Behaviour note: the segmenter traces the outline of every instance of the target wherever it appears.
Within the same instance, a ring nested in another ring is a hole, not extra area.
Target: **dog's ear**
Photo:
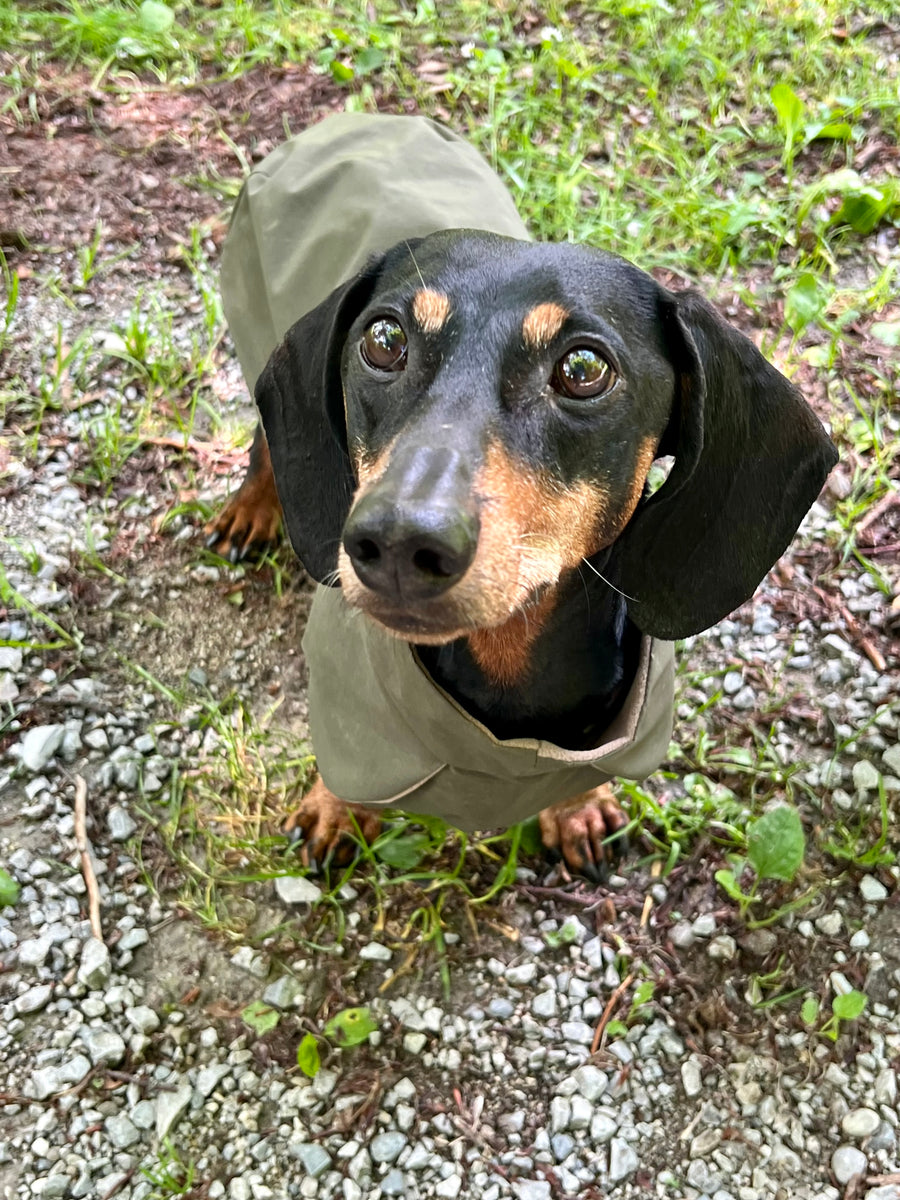
[[[794,386],[766,361],[751,342],[725,322],[703,298],[691,292],[676,296],[663,292],[659,303],[676,373],[675,411],[659,452],[674,454],[674,465],[664,485],[641,505],[613,549],[616,580],[630,599],[629,614],[643,632],[665,639],[683,638],[708,628],[747,600],[790,541],[837,460],[837,453],[821,424]]]
[[[319,582],[333,583],[342,531],[351,504],[354,483],[348,451],[341,373],[342,352],[350,326],[371,298],[386,259],[382,256],[371,259],[362,272],[342,285],[292,326],[271,356],[256,385],[255,396],[268,443],[276,486],[291,544],[309,574]]]

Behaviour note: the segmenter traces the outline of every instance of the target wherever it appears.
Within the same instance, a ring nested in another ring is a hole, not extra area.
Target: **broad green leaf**
[[[330,65],[332,75],[336,82],[343,83],[352,81],[354,77],[354,72],[353,68],[335,59]]]
[[[280,1019],[279,1013],[259,999],[250,1003],[241,1013],[242,1020],[261,1037],[272,1031],[277,1025]]]
[[[611,1020],[606,1027],[606,1034],[609,1040],[625,1036],[628,1032],[628,1027],[621,1020]]]
[[[893,188],[885,184],[884,188],[866,187],[855,193],[845,194],[843,203],[833,219],[833,224],[847,224],[856,232],[865,236],[872,232],[893,207],[897,201],[897,196]]]
[[[748,837],[748,856],[760,879],[792,880],[802,864],[805,850],[805,840],[799,816],[794,808],[783,805],[766,812],[750,826]]]
[[[635,991],[632,1003],[632,1010],[649,1002],[653,998],[655,991],[655,983],[651,980],[644,980],[638,986]]]
[[[414,832],[387,840],[382,844],[375,844],[374,851],[378,858],[389,866],[402,871],[410,870],[416,867],[431,847],[431,839],[426,832]]]
[[[900,321],[896,322],[877,322],[873,324],[870,331],[872,336],[889,346],[896,347],[900,346]]]
[[[310,1078],[315,1078],[320,1068],[320,1058],[317,1038],[311,1033],[307,1033],[301,1041],[297,1049],[297,1063],[302,1072]]]
[[[795,334],[799,334],[810,324],[818,319],[825,310],[829,297],[829,292],[817,277],[811,272],[803,272],[785,297],[785,319]]]
[[[139,10],[141,27],[148,32],[157,35],[166,33],[173,24],[175,19],[173,10],[158,0],[143,0]]]
[[[4,870],[0,867],[0,908],[15,905],[18,899],[20,890],[17,882]]]
[[[342,1048],[359,1044],[367,1040],[372,1032],[376,1032],[378,1028],[377,1023],[372,1019],[369,1009],[364,1007],[357,1007],[343,1010],[330,1019],[324,1029],[325,1036],[336,1041]]]
[[[804,139],[808,142],[816,140],[828,140],[849,141],[852,137],[852,128],[848,122],[825,122],[823,123],[810,123],[805,126]]]
[[[802,1006],[800,1015],[803,1023],[809,1026],[814,1024],[817,1019],[819,1011],[819,1001],[817,997],[809,994],[804,1001]]]
[[[860,1016],[866,1007],[868,1000],[866,995],[856,990],[842,995],[835,996],[832,1002],[832,1011],[839,1020],[854,1020]]]
[[[357,73],[363,75],[370,73],[382,67],[387,57],[384,51],[376,47],[364,47],[354,57],[354,66]]]
[[[784,133],[787,141],[792,142],[801,128],[804,109],[803,103],[797,94],[786,84],[781,83],[773,86],[770,92],[770,97],[776,112],[779,126]]]

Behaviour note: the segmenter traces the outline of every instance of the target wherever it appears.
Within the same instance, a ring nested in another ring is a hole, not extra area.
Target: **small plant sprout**
[[[782,804],[766,812],[749,826],[747,838],[747,859],[734,859],[731,869],[721,869],[715,873],[716,880],[727,894],[738,903],[742,919],[758,897],[758,889],[761,882],[767,879],[791,882],[796,876],[804,860],[805,840],[799,816],[794,808]],[[744,892],[739,881],[747,865],[753,867],[754,879],[749,891]]]

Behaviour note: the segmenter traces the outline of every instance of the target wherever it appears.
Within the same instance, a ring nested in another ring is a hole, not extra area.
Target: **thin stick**
[[[92,933],[95,939],[103,941],[100,913],[100,897],[98,885],[91,858],[91,854],[86,829],[86,814],[87,786],[83,777],[79,775],[75,777],[75,793],[74,816],[76,845],[80,853],[82,872],[88,892],[90,922]]]
[[[633,974],[629,974],[613,992],[605,1008],[596,1028],[591,1046],[590,1055],[595,1054],[599,1048],[603,1034],[615,1007],[622,995],[633,981]]]

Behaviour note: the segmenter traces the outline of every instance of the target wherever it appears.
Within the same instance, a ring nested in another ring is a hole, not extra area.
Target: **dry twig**
[[[86,830],[86,812],[87,788],[84,778],[78,774],[75,779],[75,794],[74,815],[76,844],[80,854],[82,871],[88,894],[90,923],[93,936],[99,941],[103,941],[100,913],[100,899],[99,888],[91,857],[91,852]]]

